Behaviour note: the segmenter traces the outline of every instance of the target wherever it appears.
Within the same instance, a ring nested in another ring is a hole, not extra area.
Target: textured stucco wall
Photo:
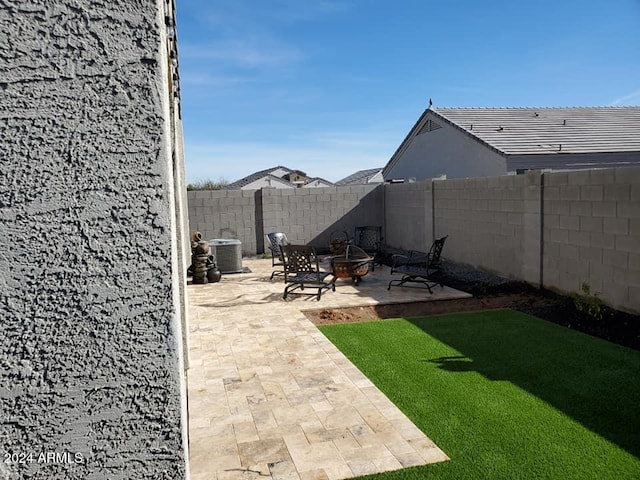
[[[176,254],[174,202],[171,196],[171,136],[167,130],[167,94],[163,3],[150,0],[2,0],[0,8],[0,278],[0,478],[69,479],[183,479],[186,471],[181,414],[180,328],[174,270]]]

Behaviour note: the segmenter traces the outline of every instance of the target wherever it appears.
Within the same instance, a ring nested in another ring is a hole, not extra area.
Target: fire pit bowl
[[[374,259],[361,249],[353,245],[346,245],[344,254],[331,258],[331,269],[335,278],[352,278],[356,286],[362,277],[368,273],[370,264]]]

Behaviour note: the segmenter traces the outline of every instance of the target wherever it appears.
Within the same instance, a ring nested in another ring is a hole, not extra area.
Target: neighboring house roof
[[[243,190],[256,190],[260,189],[264,187],[285,188],[297,188],[297,185],[283,178],[278,177],[274,175],[268,174],[266,175],[255,179],[250,183],[248,183],[239,188]]]
[[[375,181],[374,177],[382,171],[382,168],[376,168],[372,169],[361,170],[356,172],[340,180],[335,183],[337,185],[366,184],[373,180]],[[379,178],[379,182],[383,182],[383,178]]]
[[[271,168],[259,171],[252,174],[243,178],[228,184],[226,188],[231,190],[236,189],[241,189],[246,186],[253,183],[262,178],[267,176],[272,175],[277,178],[281,178],[285,174],[294,172],[295,171],[283,166],[270,167]],[[292,183],[291,185],[293,188],[294,186]]]
[[[516,155],[558,153],[603,153],[640,151],[640,107],[570,107],[568,108],[444,108],[430,109],[435,115],[486,143],[505,155]]]
[[[427,108],[405,138],[383,170],[383,174],[387,174],[416,136],[428,131],[436,130],[445,122],[505,157],[527,155],[536,155],[626,153],[640,152],[640,107],[633,107],[569,107],[515,108]]]
[[[325,187],[327,187],[335,185],[331,182],[327,180],[320,177],[313,177],[315,178],[310,178],[307,183],[302,187],[304,188]]]
[[[296,174],[304,176],[307,182],[302,187],[314,187],[333,186],[333,183],[319,177],[307,179],[305,174],[299,170],[295,170],[282,166],[278,166],[259,171],[227,185],[226,189],[234,190],[241,189],[259,189],[266,186],[272,186],[278,188],[296,188],[300,186],[284,178],[286,176],[290,174]]]

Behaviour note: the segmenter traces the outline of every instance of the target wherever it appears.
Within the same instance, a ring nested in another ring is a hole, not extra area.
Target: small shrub
[[[216,181],[209,179],[199,180],[191,184],[191,183],[187,185],[187,191],[200,190],[221,190],[225,188],[229,183],[227,180],[221,177]]]
[[[598,292],[591,293],[591,289],[588,283],[583,282],[581,286],[582,294],[573,294],[573,301],[576,309],[581,312],[598,321],[602,320],[603,310],[603,302],[599,297],[600,293]]]

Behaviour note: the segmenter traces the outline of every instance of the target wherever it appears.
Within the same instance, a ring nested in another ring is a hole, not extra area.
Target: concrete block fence
[[[328,249],[332,232],[347,231],[352,237],[356,225],[380,225],[382,220],[382,187],[360,185],[352,186],[300,189],[286,189],[266,188],[246,191],[240,190],[188,191],[188,206],[190,229],[200,231],[205,239],[224,238],[239,239],[242,243],[242,252],[246,257],[265,253],[265,234],[271,232],[284,232],[292,243],[312,244],[319,249]]]
[[[540,231],[541,177],[538,173],[523,175],[468,179],[456,179],[434,182],[434,230],[436,238],[448,234],[445,255],[457,261],[472,265],[535,284],[540,283]]]
[[[383,187],[384,209],[384,244],[403,250],[419,250],[424,251],[432,242],[434,237],[433,230],[433,185],[431,181],[402,184],[391,184]]]
[[[544,198],[542,223],[544,227],[543,250],[543,282],[545,286],[567,291],[579,291],[583,281],[594,291],[600,292],[602,298],[614,307],[640,312],[640,168],[622,168],[617,169],[583,171],[567,173],[552,173],[544,175]]]
[[[466,179],[432,180],[416,183],[289,190],[270,188],[257,191],[228,191],[188,192],[190,228],[202,231],[206,238],[237,238],[242,241],[244,255],[255,255],[264,252],[264,233],[283,230],[293,242],[308,243],[321,248],[328,246],[331,231],[344,230],[352,234],[356,225],[382,225],[385,244],[391,249],[427,251],[434,239],[448,234],[444,255],[450,259],[536,285],[568,293],[579,292],[584,282],[609,305],[622,310],[640,313],[640,168],[615,169],[544,173],[530,172],[524,175]]]

